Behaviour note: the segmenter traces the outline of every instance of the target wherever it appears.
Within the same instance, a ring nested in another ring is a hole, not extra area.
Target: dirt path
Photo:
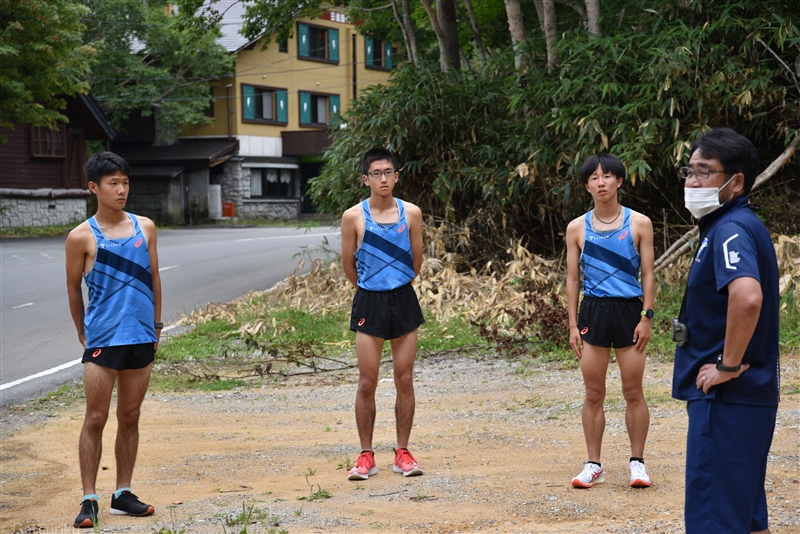
[[[497,532],[619,533],[682,532],[684,444],[687,423],[683,404],[670,399],[671,363],[649,362],[645,386],[652,417],[645,458],[654,485],[645,491],[628,488],[628,445],[618,371],[610,371],[606,429],[603,452],[607,483],[588,490],[575,490],[568,485],[586,458],[580,420],[582,381],[578,370],[558,370],[538,364],[456,357],[421,361],[415,369],[417,411],[410,449],[427,470],[422,477],[404,478],[391,472],[394,392],[389,369],[382,369],[375,437],[379,475],[358,483],[350,482],[337,466],[347,458],[354,461],[358,452],[353,408],[355,372],[238,391],[184,394],[150,393],[144,402],[140,450],[132,491],[156,507],[156,516],[140,519],[108,515],[110,493],[114,490],[113,419],[106,428],[102,466],[98,481],[103,532],[240,532],[243,525],[233,526],[244,505],[255,506],[247,532],[456,532],[482,531]],[[0,534],[16,532],[71,532],[81,493],[76,451],[83,406],[78,401],[51,418],[2,414]],[[800,393],[784,395],[767,473],[772,533],[800,533]],[[785,391],[800,388],[800,357],[783,356],[782,375]],[[319,503],[297,499],[312,494],[309,484],[332,495]]]

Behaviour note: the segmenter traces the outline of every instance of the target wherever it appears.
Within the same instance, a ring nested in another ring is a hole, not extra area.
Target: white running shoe
[[[651,484],[650,479],[643,463],[637,460],[630,461],[630,487],[649,487]]]
[[[595,484],[604,483],[604,471],[601,466],[593,463],[586,463],[581,473],[572,480],[572,487],[587,488],[593,487]]]

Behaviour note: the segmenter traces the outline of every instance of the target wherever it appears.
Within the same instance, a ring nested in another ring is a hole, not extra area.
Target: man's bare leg
[[[139,437],[138,425],[141,405],[147,390],[152,368],[152,363],[144,368],[119,371],[118,376],[118,382],[117,417],[118,425],[115,448],[117,471],[116,479],[117,483],[116,489],[130,487],[138,449]]]
[[[355,407],[356,421],[362,450],[372,450],[372,443],[376,410],[375,403],[375,393],[378,381],[381,355],[385,339],[378,338],[361,332],[356,332],[356,348],[359,371],[359,381],[356,398]]]
[[[108,416],[111,398],[115,381],[117,377],[117,371],[87,361],[84,365],[84,380],[86,403],[85,417],[79,440],[79,460],[82,486],[84,495],[96,494],[96,480],[102,452],[102,435]]]
[[[605,418],[603,407],[606,391],[606,377],[610,354],[610,348],[597,347],[584,342],[580,364],[585,386],[585,398],[582,413],[582,421],[588,453],[588,461],[600,463],[602,440],[605,427]]]
[[[415,411],[415,397],[413,383],[413,369],[415,360],[418,337],[418,329],[391,341],[391,345],[393,360],[394,379],[396,390],[396,402],[395,407],[397,442],[397,448],[407,448]]]
[[[646,358],[646,354],[636,352],[634,345],[623,349],[615,350],[617,361],[620,369],[623,395],[626,401],[625,419],[631,445],[631,456],[637,458],[643,458],[645,444],[649,428],[649,410],[644,397],[642,384]]]

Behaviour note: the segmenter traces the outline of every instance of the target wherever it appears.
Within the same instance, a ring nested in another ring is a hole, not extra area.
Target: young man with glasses
[[[373,148],[362,157],[362,182],[371,189],[369,198],[345,211],[341,223],[343,269],[350,282],[357,290],[353,300],[350,327],[356,334],[356,348],[359,371],[359,381],[355,405],[356,419],[362,452],[348,475],[349,480],[364,480],[377,473],[372,443],[376,410],[375,393],[378,382],[381,356],[385,340],[390,340],[396,392],[395,410],[397,443],[393,471],[406,476],[422,475],[423,469],[407,449],[415,410],[415,400],[412,375],[416,352],[418,327],[425,322],[411,282],[419,273],[422,263],[422,214],[419,207],[393,197],[393,190],[399,178],[396,159],[387,149]]]
[[[686,452],[685,523],[687,534],[769,532],[765,482],[767,461],[775,426],[779,394],[779,298],[777,261],[769,231],[750,208],[748,196],[758,174],[759,157],[752,143],[745,137],[727,128],[715,128],[691,144],[688,166],[680,170],[684,185],[686,207],[698,220],[700,244],[689,272],[686,292],[679,320],[686,328],[686,340],[676,348],[672,396],[686,401],[689,421]]]
[[[650,487],[650,479],[645,469],[643,455],[649,424],[649,411],[644,397],[642,384],[646,358],[646,347],[651,336],[654,294],[654,260],[652,223],[648,217],[619,204],[618,193],[626,174],[624,166],[619,159],[609,154],[598,154],[588,158],[581,170],[581,182],[592,197],[594,208],[568,225],[566,235],[567,257],[567,289],[570,343],[579,360],[585,386],[582,421],[589,458],[583,469],[572,481],[573,487],[588,488],[604,481],[604,471],[600,460],[605,421],[603,406],[606,392],[606,378],[612,346],[618,363],[626,406],[625,419],[631,446],[630,469],[630,487]],[[582,290],[584,297],[578,309],[579,294]]]
[[[84,381],[86,404],[85,417],[79,440],[79,459],[83,494],[80,512],[72,525],[77,528],[96,528],[98,516],[97,474],[101,457],[103,432],[115,383],[117,387],[116,490],[111,497],[110,514],[144,516],[154,514],[154,507],[141,501],[129,490],[138,449],[140,408],[147,390],[161,330],[161,288],[156,247],[156,227],[150,219],[124,212],[129,190],[129,166],[124,159],[109,151],[91,156],[85,166],[88,188],[97,198],[98,209],[95,215],[72,230],[66,240],[66,276],[70,311],[83,349]],[[89,289],[88,309],[83,305],[82,280]]]

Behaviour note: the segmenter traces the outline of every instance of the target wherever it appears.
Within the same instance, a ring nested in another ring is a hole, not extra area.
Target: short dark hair
[[[126,176],[130,176],[130,168],[127,162],[121,157],[114,153],[106,151],[91,156],[87,161],[84,167],[84,170],[88,181],[93,182],[99,185],[102,178],[108,175],[113,174],[119,171]]]
[[[698,149],[703,157],[709,159],[718,159],[727,173],[742,173],[744,177],[744,194],[749,195],[757,176],[760,164],[759,156],[752,142],[744,136],[727,127],[718,127],[707,132],[693,143],[690,148],[689,157]]]
[[[601,166],[602,170],[624,180],[626,177],[626,172],[624,164],[616,157],[607,153],[600,153],[592,156],[587,159],[582,167],[580,175],[581,181],[584,186],[588,183],[589,177],[594,173],[598,166]]]
[[[361,163],[362,171],[362,175],[367,175],[371,164],[376,161],[385,160],[390,162],[395,170],[397,170],[397,162],[395,156],[388,150],[382,147],[375,147],[366,152],[363,157]]]

